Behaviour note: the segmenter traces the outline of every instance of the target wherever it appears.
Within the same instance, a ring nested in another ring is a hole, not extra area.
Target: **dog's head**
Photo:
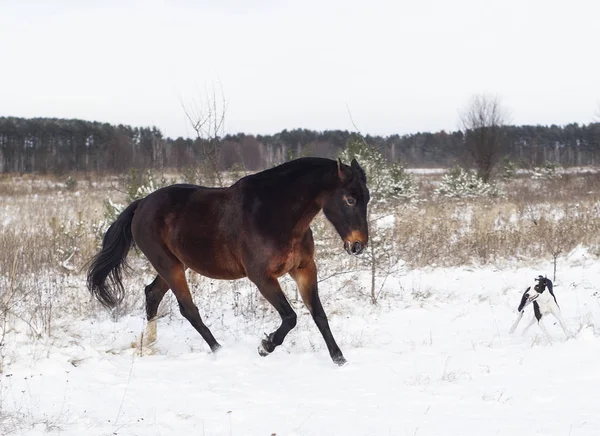
[[[534,287],[535,291],[540,294],[543,293],[548,287],[551,291],[552,289],[552,282],[548,279],[540,275],[538,277],[534,279],[537,283]]]
[[[552,282],[548,279],[540,275],[534,279],[536,283],[532,292],[531,287],[528,287],[522,296],[521,301],[518,307],[518,312],[521,312],[527,305],[531,303],[541,295],[547,288],[552,290]]]
[[[520,303],[518,307],[518,312],[519,312],[523,311],[525,307],[533,301],[540,295],[536,291],[530,292],[531,288],[532,287],[528,287],[524,293],[521,299]]]

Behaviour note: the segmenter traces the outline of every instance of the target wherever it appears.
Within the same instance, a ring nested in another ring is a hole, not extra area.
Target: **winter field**
[[[127,301],[115,312],[109,314],[90,298],[85,285],[85,263],[98,247],[98,235],[104,227],[105,200],[124,201],[116,178],[75,176],[76,185],[62,178],[5,176],[0,183],[0,434],[5,435],[416,435],[600,435],[600,201],[600,175],[583,171],[545,177],[523,173],[501,185],[501,197],[449,198],[435,194],[443,175],[438,171],[413,171],[418,197],[415,201],[382,203],[372,217],[372,247],[358,259],[347,255],[330,225],[318,217],[315,227],[321,298],[335,336],[349,363],[340,369],[331,362],[322,337],[300,301],[290,278],[281,282],[299,316],[297,326],[273,354],[262,359],[256,350],[261,338],[279,325],[279,318],[249,281],[213,281],[190,273],[189,280],[199,311],[223,348],[214,355],[179,311],[170,293],[159,308],[158,340],[151,348],[132,348],[145,328],[143,288],[155,275],[142,256],[130,251],[132,270],[126,274]],[[554,341],[549,342],[536,325],[521,334],[534,314],[530,305],[515,334],[509,335],[523,291],[539,273],[553,279],[556,266],[555,294],[573,338],[567,339],[551,314],[544,321]]]

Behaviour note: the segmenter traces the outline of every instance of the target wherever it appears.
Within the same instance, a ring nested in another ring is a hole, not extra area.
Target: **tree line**
[[[296,157],[305,156],[336,157],[359,134],[343,130],[316,131],[305,129],[284,130],[272,135],[235,134],[214,138],[168,138],[156,127],[135,127],[72,119],[0,117],[0,172],[30,173],[34,172],[59,174],[74,171],[121,172],[130,168],[183,168],[198,165],[203,159],[202,149],[206,142],[216,143],[218,166],[223,169],[240,168],[252,171],[268,167]],[[600,123],[580,124],[573,123],[563,126],[499,125],[503,140],[501,156],[523,167],[528,167],[550,162],[565,166],[594,165],[600,163]],[[447,167],[464,163],[468,156],[469,131],[453,131],[425,132],[403,135],[376,136],[366,135],[363,140],[379,149],[390,163],[398,161],[409,167]]]

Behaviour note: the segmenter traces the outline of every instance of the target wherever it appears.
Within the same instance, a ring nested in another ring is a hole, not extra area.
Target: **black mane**
[[[331,159],[315,157],[305,157],[289,161],[269,169],[252,174],[240,179],[240,183],[243,180],[254,182],[266,182],[274,180],[279,184],[285,183],[282,178],[293,180],[304,174],[313,173],[317,171],[330,172],[333,174],[333,170],[336,168],[337,162]]]

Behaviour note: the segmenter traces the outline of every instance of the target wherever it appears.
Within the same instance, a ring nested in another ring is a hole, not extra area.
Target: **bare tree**
[[[600,123],[600,101],[598,101],[597,104],[597,109],[595,115],[595,121]]]
[[[223,186],[223,178],[220,166],[221,138],[224,134],[225,122],[226,104],[222,88],[217,91],[213,85],[211,90],[205,90],[205,96],[201,101],[193,100],[190,104],[186,104],[181,100],[181,104],[185,114],[192,128],[196,134],[196,138],[200,148],[200,152],[202,161],[198,169],[198,179],[217,186]]]
[[[466,151],[477,171],[478,176],[486,183],[490,180],[494,168],[502,156],[506,146],[504,134],[502,127],[506,121],[507,115],[505,109],[501,106],[499,98],[486,95],[475,95],[470,100],[466,108],[461,114],[460,119],[464,133],[464,142]]]

